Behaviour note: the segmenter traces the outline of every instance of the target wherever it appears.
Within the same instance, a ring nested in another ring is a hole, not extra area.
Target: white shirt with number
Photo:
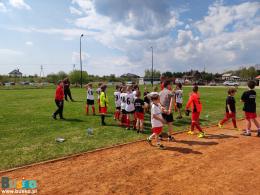
[[[100,99],[101,89],[102,88],[98,88],[96,91],[96,92],[98,95],[98,97],[96,98]]]
[[[183,102],[183,90],[176,90],[175,93],[176,103],[178,103],[182,104]]]
[[[120,98],[121,93],[119,91],[115,91],[117,92],[114,92],[115,104],[116,107],[121,107],[121,98],[120,100],[121,96]]]
[[[131,112],[135,110],[135,108],[134,104],[135,98],[133,93],[127,93],[126,98],[126,106],[125,110],[128,112]]]
[[[87,91],[87,99],[90,100],[94,100],[94,93],[92,88],[88,88]]]
[[[128,94],[124,93],[121,93],[120,95],[121,105],[121,109],[124,110],[125,110],[126,104],[126,95]]]
[[[162,127],[163,125],[163,123],[159,120],[156,119],[152,116],[155,115],[159,117],[159,118],[163,118],[162,116],[162,112],[160,106],[155,104],[152,104],[151,111],[151,120],[152,128],[158,127]]]

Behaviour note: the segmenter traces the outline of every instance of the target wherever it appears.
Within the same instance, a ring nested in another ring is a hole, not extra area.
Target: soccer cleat
[[[221,123],[218,123],[218,127],[221,128],[223,128],[223,124],[222,126]]]
[[[203,132],[201,132],[198,134],[198,138],[204,138],[205,137],[205,133]]]
[[[260,130],[258,130],[257,135],[259,138],[260,136]]]
[[[161,144],[159,144],[157,145],[158,149],[163,150],[166,148]]]
[[[130,127],[127,127],[126,130],[130,130]]]
[[[243,135],[246,136],[251,136],[251,132],[244,132]]]
[[[57,120],[55,113],[54,115],[53,113],[52,118],[55,120]]]
[[[241,131],[241,129],[240,129],[236,127],[235,126],[234,130],[239,131]]]
[[[194,135],[194,131],[191,131],[191,130],[187,132],[189,135]]]
[[[150,146],[151,144],[152,146],[152,141],[148,138],[146,140]]]
[[[175,138],[173,136],[169,136],[168,139],[169,142],[171,142],[175,141]]]

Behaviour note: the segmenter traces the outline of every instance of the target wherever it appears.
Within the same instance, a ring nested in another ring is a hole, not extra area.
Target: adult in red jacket
[[[191,106],[192,118],[191,116],[192,121],[191,124],[191,128],[189,132],[187,133],[193,135],[194,133],[194,128],[196,127],[199,131],[200,132],[198,136],[199,138],[203,138],[205,135],[205,134],[202,130],[199,123],[200,115],[200,114],[202,110],[202,105],[200,101],[200,96],[198,92],[198,87],[196,84],[193,88],[193,92],[190,96],[190,97],[186,106],[186,112],[191,109],[190,108]]]
[[[59,113],[60,119],[64,119],[63,116],[64,99],[64,94],[63,83],[62,81],[58,81],[58,82],[55,95],[55,102],[58,108],[53,114],[52,116],[54,120],[58,119],[56,117]]]

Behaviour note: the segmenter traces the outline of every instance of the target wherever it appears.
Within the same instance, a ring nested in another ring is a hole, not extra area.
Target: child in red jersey
[[[64,120],[63,115],[64,100],[64,96],[63,83],[62,81],[58,81],[55,95],[55,102],[58,108],[53,114],[53,116],[52,114],[53,119],[57,120],[56,116],[59,114],[60,118]]]
[[[226,99],[226,111],[225,118],[221,121],[220,121],[218,125],[220,129],[221,128],[222,128],[224,123],[228,121],[230,119],[232,119],[233,127],[237,130],[238,130],[236,122],[236,112],[235,99],[234,97],[237,91],[236,89],[232,87],[228,91],[228,97]]]
[[[191,110],[192,114],[191,120],[192,118],[191,127],[191,128],[188,134],[193,135],[194,133],[194,128],[196,127],[199,131],[198,137],[201,138],[205,137],[205,134],[201,128],[199,122],[200,114],[202,110],[202,105],[200,101],[200,96],[198,92],[198,87],[196,84],[193,88],[193,92],[190,96],[190,97],[186,106],[186,113],[189,113],[190,110],[189,110],[191,106],[192,112]]]

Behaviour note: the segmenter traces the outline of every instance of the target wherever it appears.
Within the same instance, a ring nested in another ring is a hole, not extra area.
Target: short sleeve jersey
[[[183,102],[183,90],[178,89],[180,90],[176,90],[174,94],[175,94],[176,102],[177,103],[178,103],[182,104]]]
[[[171,99],[174,95],[171,91],[165,88],[159,93],[160,97],[160,101],[161,105],[167,109],[169,109],[170,104],[171,100]]]
[[[236,102],[234,97],[232,96],[228,96],[226,99],[226,112],[229,112],[228,108],[228,104],[229,105],[231,112],[235,113],[236,111],[236,105],[235,107]]]
[[[93,89],[89,88],[87,90],[87,99],[90,100],[94,100],[94,94]]]
[[[254,90],[250,90],[245,92],[242,94],[241,100],[245,103],[244,104],[243,110],[246,112],[255,113],[256,111],[256,92]]]
[[[126,97],[126,104],[125,109],[127,112],[131,112],[135,110],[134,101],[135,101],[134,94],[132,93],[127,93],[125,97]]]
[[[158,127],[162,127],[163,125],[164,124],[160,121],[154,118],[153,115],[156,115],[160,118],[162,118],[162,112],[160,106],[155,104],[152,104],[151,111],[151,120],[152,128]]]
[[[134,104],[135,108],[135,112],[144,113],[144,108],[143,110],[144,102],[142,99],[138,98],[136,99],[135,100]]]
[[[122,93],[120,94],[121,104],[121,109],[124,110],[125,110],[126,104],[126,95],[128,94],[124,93]]]
[[[115,104],[116,107],[120,107],[121,105],[121,101],[120,97],[121,93],[119,91],[115,91],[117,92],[114,92]]]

